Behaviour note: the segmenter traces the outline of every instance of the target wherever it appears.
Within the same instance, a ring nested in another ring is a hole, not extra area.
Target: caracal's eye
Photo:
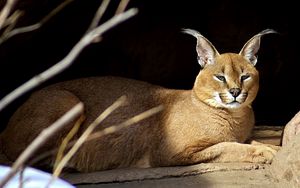
[[[250,75],[242,75],[241,77],[241,81],[245,81],[249,79],[250,79]]]
[[[214,76],[218,81],[225,82],[226,82],[226,80],[225,76],[221,75],[216,75]]]

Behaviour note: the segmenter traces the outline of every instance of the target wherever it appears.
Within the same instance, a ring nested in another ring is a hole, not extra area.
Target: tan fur
[[[83,115],[87,118],[79,131],[79,135],[98,115],[121,95],[127,95],[129,103],[115,112],[99,126],[98,130],[120,122],[126,119],[160,104],[164,104],[164,111],[135,125],[84,144],[68,165],[80,171],[92,171],[126,167],[147,167],[185,165],[203,162],[255,162],[270,163],[276,151],[270,147],[263,145],[255,145],[243,144],[249,137],[254,124],[254,115],[251,105],[256,96],[259,85],[259,75],[254,66],[256,62],[256,53],[259,48],[260,39],[262,35],[275,32],[271,30],[265,30],[251,38],[244,46],[239,54],[231,53],[219,54],[211,43],[199,33],[193,30],[185,30],[186,33],[191,34],[197,38],[197,49],[199,64],[203,67],[196,79],[192,90],[177,90],[164,88],[139,81],[115,77],[94,77],[64,82],[53,85],[34,93],[25,104],[21,106],[11,118],[6,129],[1,135],[2,149],[8,158],[13,161],[41,130],[49,125],[81,100],[85,104],[85,111]],[[43,152],[57,146],[70,129],[75,121],[60,132],[38,152]],[[53,158],[48,161],[49,165],[53,162]],[[232,96],[236,94],[236,102]],[[222,81],[222,75],[226,80]]]

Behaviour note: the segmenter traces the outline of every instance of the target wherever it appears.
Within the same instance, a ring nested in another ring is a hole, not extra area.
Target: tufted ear
[[[268,29],[264,30],[254,36],[249,40],[247,41],[241,50],[239,54],[243,56],[247,59],[248,59],[251,64],[255,66],[257,62],[257,53],[260,47],[260,41],[262,36],[266,34],[274,33],[278,33],[277,32],[271,29]]]
[[[190,29],[183,29],[182,32],[189,34],[197,38],[197,42],[196,49],[198,56],[198,61],[201,67],[203,68],[205,65],[214,63],[214,58],[218,55],[219,55],[218,51],[216,49],[208,39],[207,39],[198,32],[194,30]]]

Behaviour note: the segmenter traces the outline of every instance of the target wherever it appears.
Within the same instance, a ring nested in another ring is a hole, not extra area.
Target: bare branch
[[[18,0],[7,0],[7,1],[2,10],[1,9],[0,18],[0,30],[2,29],[5,24],[5,22],[6,22],[9,15],[10,15],[11,11],[14,7]]]
[[[49,20],[55,15],[68,5],[68,4],[72,2],[74,0],[66,0],[48,14],[39,22],[35,24],[28,26],[12,29],[16,23],[16,18],[13,23],[13,21],[10,22],[11,26],[12,25],[9,30],[5,31],[1,37],[0,38],[0,44],[4,42],[10,38],[16,35],[24,33],[33,31],[40,28],[41,27]]]
[[[119,5],[115,13],[115,15],[119,14],[125,11],[126,8],[130,0],[122,0]]]
[[[125,103],[126,97],[124,96],[122,96],[110,106],[93,121],[95,122],[92,122],[76,142],[75,144],[68,152],[59,163],[53,173],[53,177],[55,178],[59,176],[63,168],[66,164],[71,158],[78,150],[80,146],[84,143],[87,138],[100,123],[105,119],[114,111],[118,108]]]
[[[31,156],[34,152],[42,146],[52,135],[58,131],[65,125],[73,120],[76,116],[81,115],[79,114],[83,112],[83,103],[79,103],[76,105],[70,110],[60,118],[47,128],[42,131],[33,141],[21,154],[12,166],[12,167],[8,174],[4,177],[0,183],[0,187],[2,187],[8,182],[10,178],[14,176],[17,172]]]
[[[163,110],[163,106],[161,105],[160,105],[144,112],[129,119],[117,125],[111,126],[101,131],[96,132],[90,135],[86,140],[86,142],[90,141],[108,134],[110,134],[120,130],[138,122],[142,121],[144,119],[148,118],[157,113]]]
[[[108,30],[120,23],[124,21],[137,14],[137,9],[133,8],[123,13],[116,15],[106,22],[96,28],[92,30],[81,38],[79,42],[74,46],[67,56],[60,61],[56,64],[45,71],[34,77],[29,80],[19,87],[14,90],[3,98],[0,102],[0,111],[4,109],[7,105],[26,92],[34,88],[42,83],[47,80],[60,73],[70,66],[74,60],[86,46],[93,42],[93,40],[101,35]]]
[[[15,26],[19,18],[24,15],[24,12],[19,10],[17,10],[10,16],[9,16],[2,27],[4,28],[7,27],[5,30],[2,35],[4,35],[11,31]]]
[[[69,4],[75,0],[66,0],[62,3],[48,14],[40,21],[40,24],[44,24],[45,23],[49,20],[55,15],[58,13]]]
[[[53,170],[57,167],[58,163],[60,162],[63,157],[64,152],[68,145],[68,144],[70,141],[78,131],[81,125],[85,119],[85,116],[81,116],[77,121],[73,127],[65,137],[62,142],[59,148],[57,153],[56,158],[54,165]]]
[[[110,0],[103,0],[101,5],[99,7],[94,17],[92,22],[91,23],[90,27],[88,28],[87,33],[93,29],[94,29],[98,26],[99,22],[106,10],[110,2]]]

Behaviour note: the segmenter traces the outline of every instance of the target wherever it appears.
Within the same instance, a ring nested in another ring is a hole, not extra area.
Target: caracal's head
[[[193,90],[197,98],[209,105],[219,108],[223,108],[232,109],[251,105],[257,94],[259,86],[259,74],[255,67],[257,60],[257,56],[256,56],[260,46],[260,40],[263,35],[271,33],[276,33],[274,30],[268,29],[261,32],[254,36],[248,41],[244,45],[239,54],[233,53],[229,53],[219,54],[215,47],[208,40],[195,30],[188,29],[184,29],[184,32],[192,35],[197,38],[197,44],[196,49],[198,56],[198,61],[202,69],[196,79]]]

